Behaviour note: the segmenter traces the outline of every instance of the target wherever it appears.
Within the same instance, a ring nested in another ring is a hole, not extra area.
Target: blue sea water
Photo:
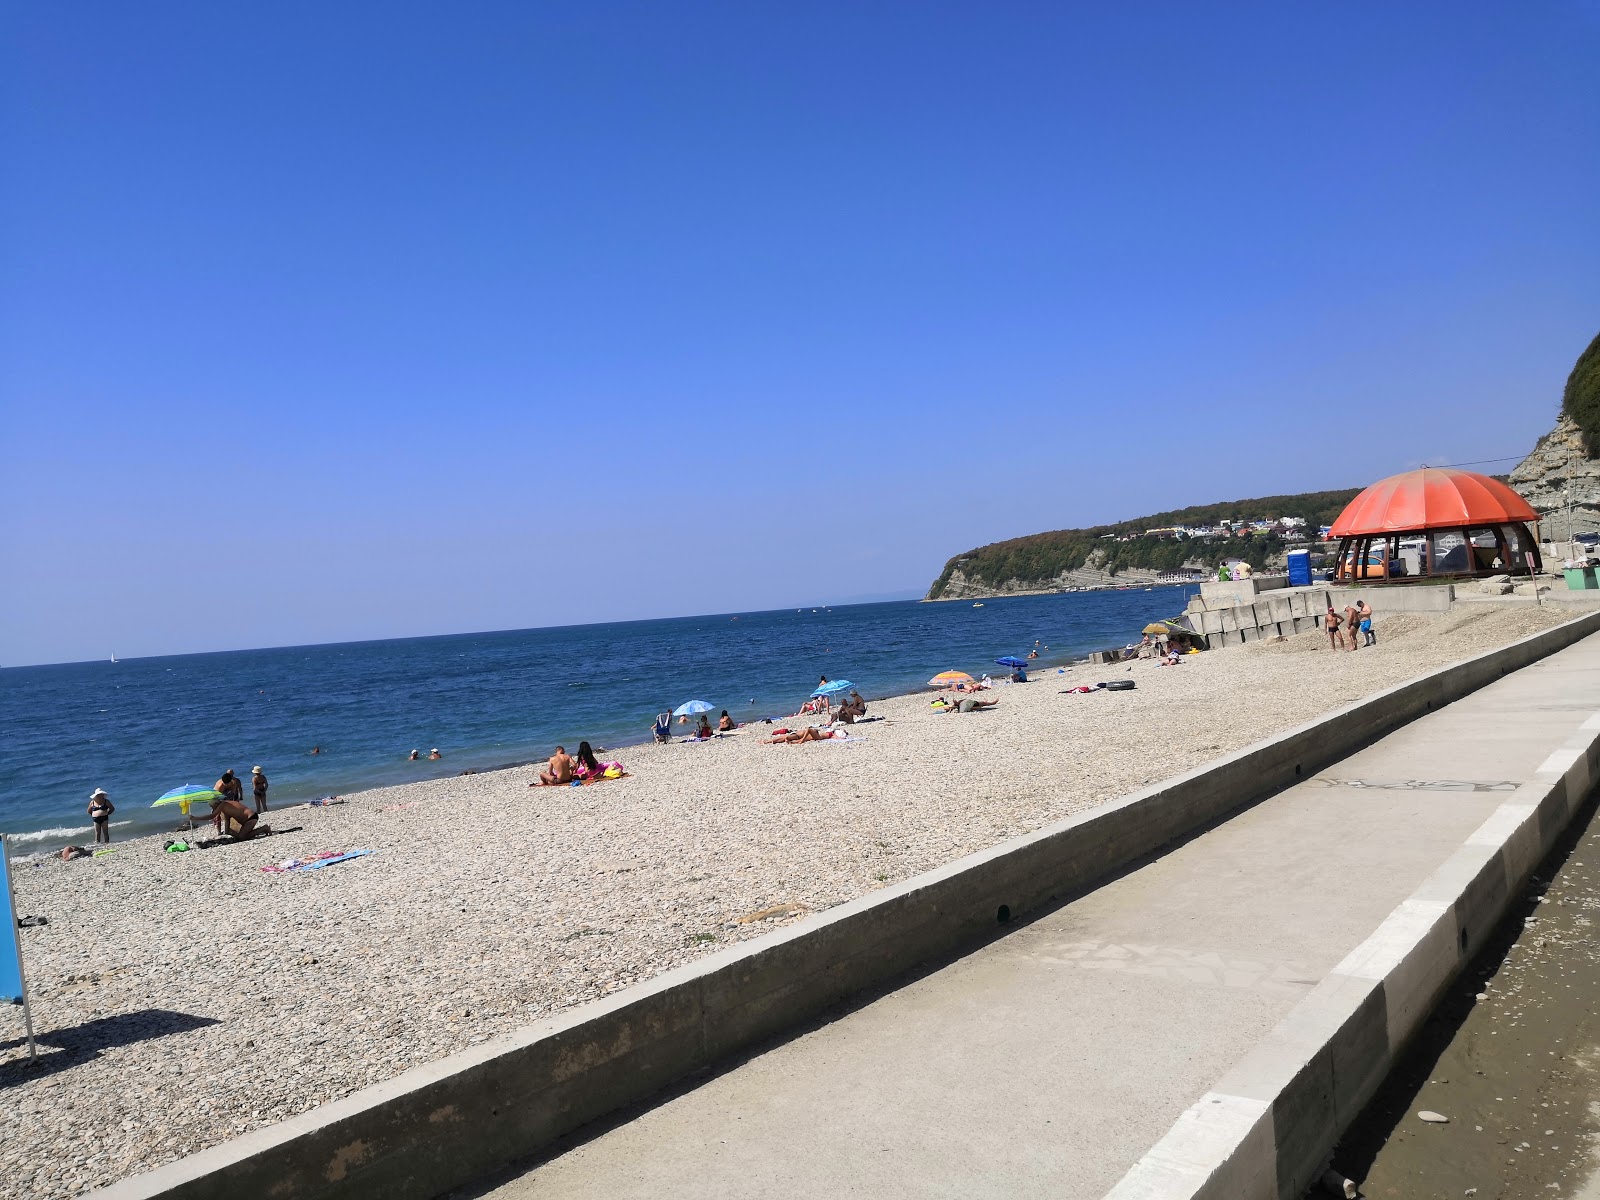
[[[1185,590],[1168,587],[945,603],[896,602],[72,664],[0,669],[0,832],[14,835],[19,850],[48,849],[92,836],[85,810],[91,790],[103,786],[116,804],[116,837],[158,832],[175,825],[176,809],[149,807],[160,793],[187,782],[208,786],[229,766],[244,777],[259,763],[270,779],[272,805],[543,758],[555,744],[621,747],[647,739],[655,713],[701,698],[743,720],[794,713],[821,676],[853,680],[868,699],[915,691],[943,669],[999,673],[992,659],[1045,645],[1036,671],[1082,658],[1088,651],[1136,639],[1143,624],[1182,610]],[[408,762],[408,751],[438,746],[444,760]]]

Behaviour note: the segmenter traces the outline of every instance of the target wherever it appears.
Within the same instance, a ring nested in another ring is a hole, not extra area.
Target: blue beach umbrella
[[[1013,656],[1004,656],[994,660],[997,665],[1018,669],[1024,669],[1029,665],[1026,660]]]
[[[674,710],[673,715],[679,717],[707,713],[715,709],[715,705],[701,700],[689,700]]]
[[[819,687],[810,694],[814,697],[829,696],[853,689],[855,685],[849,680],[838,680]]]

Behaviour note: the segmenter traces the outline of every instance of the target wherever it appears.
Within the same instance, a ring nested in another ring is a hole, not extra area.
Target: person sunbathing
[[[995,707],[1000,703],[998,699],[983,701],[968,697],[961,700],[956,709],[963,713],[967,713]]]
[[[558,745],[554,753],[548,761],[547,769],[539,773],[539,786],[563,786],[571,783],[573,776],[574,760],[565,752],[564,747]]]
[[[789,731],[775,736],[766,744],[798,744],[847,736],[841,731],[836,731],[816,726],[808,726],[802,729]]]
[[[585,741],[580,743],[576,757],[575,777],[586,785],[595,783],[607,778],[619,778],[627,775],[620,761],[605,762],[597,760],[589,743]]]

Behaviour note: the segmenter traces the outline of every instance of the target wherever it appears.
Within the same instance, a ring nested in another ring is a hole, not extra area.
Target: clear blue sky
[[[1600,4],[778,4],[25,4],[12,7],[0,62],[0,664],[766,608],[925,587],[951,554],[999,538],[1242,496],[1360,484],[1421,462],[1458,462],[1521,453],[1552,423],[1567,370],[1600,325]]]

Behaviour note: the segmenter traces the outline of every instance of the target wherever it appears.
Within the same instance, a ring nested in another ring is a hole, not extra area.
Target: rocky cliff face
[[[1557,540],[1567,539],[1569,520],[1573,532],[1600,531],[1600,460],[1588,459],[1580,430],[1570,417],[1562,415],[1551,432],[1541,437],[1532,453],[1519,463],[1509,477],[1510,484],[1542,515],[1541,536]]]

